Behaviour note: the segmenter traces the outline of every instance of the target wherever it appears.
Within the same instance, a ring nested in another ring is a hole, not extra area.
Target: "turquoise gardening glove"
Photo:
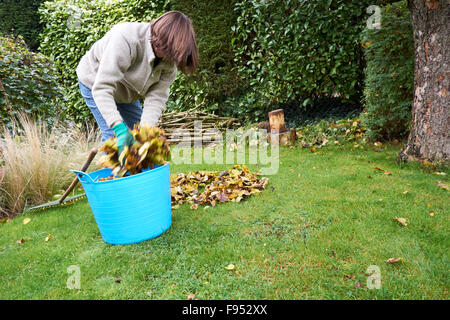
[[[130,131],[124,122],[122,122],[112,127],[112,129],[115,133],[118,141],[118,151],[119,157],[126,146],[131,146],[135,141]]]

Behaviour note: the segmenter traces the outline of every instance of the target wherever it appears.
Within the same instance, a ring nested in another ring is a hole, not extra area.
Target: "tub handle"
[[[83,183],[92,183],[96,182],[90,177],[90,175],[82,171],[74,170],[70,170],[70,171],[75,173],[80,181]]]

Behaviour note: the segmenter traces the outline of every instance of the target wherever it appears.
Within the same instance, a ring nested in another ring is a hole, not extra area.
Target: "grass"
[[[42,212],[24,215],[0,225],[0,299],[186,299],[188,294],[195,294],[197,299],[448,299],[449,198],[448,192],[436,185],[437,179],[448,184],[446,176],[437,176],[417,164],[397,164],[395,160],[400,147],[388,146],[381,152],[338,146],[316,152],[298,148],[281,148],[280,153],[280,169],[277,175],[271,176],[267,190],[239,203],[225,203],[214,208],[191,210],[187,204],[173,211],[172,227],[160,237],[134,245],[114,246],[103,243],[86,199],[73,205]],[[377,265],[381,271],[382,286],[379,290],[366,288],[367,270],[370,265]],[[79,265],[81,273],[81,290],[66,289],[67,279],[72,275],[66,272],[70,265]],[[172,173],[200,170],[223,170],[231,165],[172,165]],[[405,263],[387,264],[386,260],[393,257],[402,257]],[[407,228],[395,221],[395,216],[408,219]],[[375,166],[393,173],[387,176]],[[224,269],[229,264],[235,264],[235,270]],[[30,223],[23,225],[23,218],[32,218]],[[16,240],[30,238],[21,245]],[[48,241],[44,240],[49,233],[53,237]]]

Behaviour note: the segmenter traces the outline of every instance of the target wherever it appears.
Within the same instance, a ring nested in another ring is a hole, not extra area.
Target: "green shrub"
[[[82,57],[98,39],[99,39],[114,25],[121,22],[150,21],[165,11],[167,1],[125,0],[120,1],[100,0],[55,0],[44,3],[40,10],[41,17],[45,24],[42,34],[40,50],[51,57],[55,62],[68,106],[65,116],[79,123],[91,118],[91,114],[84,101],[79,91],[76,70],[77,65]]]
[[[14,30],[14,34],[23,36],[28,46],[33,50],[37,49],[39,45],[39,35],[42,29],[42,26],[39,21],[38,9],[40,5],[45,0],[2,0],[0,4],[0,21],[2,22],[0,25],[0,33],[9,34],[13,28]]]
[[[62,98],[61,89],[57,82],[56,71],[51,61],[42,54],[33,52],[28,49],[22,37],[4,36],[0,36],[0,123],[5,123],[9,124],[12,119],[17,116],[20,111],[30,116],[40,117],[49,120],[54,119],[62,106]]]
[[[362,147],[367,146],[367,138],[364,138],[364,134],[366,129],[361,123],[361,119],[342,119],[337,121],[329,121],[323,120],[313,125],[307,125],[296,131],[298,140],[301,147],[306,148],[319,149],[328,146],[344,145],[345,144],[352,143],[354,147]]]
[[[373,140],[390,140],[396,138],[403,138],[408,134],[413,98],[414,74],[414,47],[410,12],[405,1],[384,7],[382,11],[382,29],[365,30],[363,34],[363,44],[367,61],[364,96],[365,102],[365,111],[362,117],[363,122],[367,129],[367,136]]]
[[[198,43],[200,60],[199,67],[195,75],[191,77],[180,76],[172,89],[172,94],[168,104],[171,109],[187,109],[192,107],[194,103],[205,102],[205,109],[209,111],[215,111],[221,115],[225,112],[223,104],[227,96],[233,96],[240,86],[234,67],[234,54],[230,44],[232,37],[231,28],[236,23],[237,14],[233,9],[236,0],[229,1],[217,0],[208,1],[186,0],[173,0],[170,5],[170,9],[180,11],[188,15],[193,23]]]
[[[363,55],[359,44],[360,34],[367,18],[366,8],[371,1],[345,1],[341,0],[317,1],[279,0],[275,1],[257,0],[249,0],[236,3],[236,9],[239,14],[237,25],[233,27],[234,35],[232,43],[236,56],[235,60],[239,76],[247,81],[250,92],[264,95],[264,99],[258,99],[260,107],[265,109],[264,112],[277,108],[280,104],[303,100],[306,107],[315,97],[328,97],[337,96],[354,101],[360,101],[363,81]]]

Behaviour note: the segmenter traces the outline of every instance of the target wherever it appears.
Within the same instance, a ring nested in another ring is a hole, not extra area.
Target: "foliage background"
[[[16,118],[21,111],[29,116],[38,117],[51,122],[57,115],[63,111],[63,99],[62,90],[58,83],[58,79],[57,72],[52,63],[46,56],[29,50],[21,36],[16,37],[9,35],[0,37],[0,124],[4,123],[11,124],[12,118]]]
[[[374,139],[390,139],[403,136],[407,129],[408,107],[412,101],[409,89],[412,85],[411,64],[413,60],[412,41],[409,30],[410,21],[404,1],[402,5],[402,13],[386,10],[382,12],[383,26],[382,30],[366,30],[366,22],[370,15],[366,10],[370,4],[381,4],[386,1],[353,0],[299,1],[288,0],[212,1],[177,0],[139,1],[125,0],[53,0],[42,3],[39,12],[42,20],[39,51],[53,59],[65,101],[61,116],[80,123],[92,117],[79,92],[75,70],[82,55],[115,24],[126,21],[149,21],[168,10],[180,10],[193,20],[200,52],[200,65],[196,75],[189,77],[180,74],[171,88],[171,96],[167,104],[168,110],[186,110],[198,105],[206,111],[239,118],[244,121],[253,122],[267,119],[267,112],[279,108],[285,109],[289,125],[297,126],[323,119],[336,119],[356,116],[365,105],[364,125],[368,127],[367,135]],[[37,24],[35,15],[27,16],[16,26]],[[10,5],[14,2],[7,0],[0,7],[0,15]],[[395,132],[383,131],[386,127],[397,128]]]
[[[12,29],[14,29],[14,35],[21,35],[29,47],[33,50],[37,49],[39,45],[39,36],[42,29],[42,25],[39,20],[38,8],[45,0],[2,0],[0,6],[0,33],[7,34],[11,33]]]
[[[359,35],[365,25],[367,17],[366,11],[369,1],[304,1],[283,0],[277,1],[253,0],[239,2],[235,9],[239,14],[234,30],[233,46],[236,56],[235,60],[240,77],[248,80],[249,91],[255,94],[259,105],[254,107],[266,112],[279,106],[294,101],[304,101],[299,107],[311,105],[315,98],[328,97],[339,97],[347,101],[359,101],[362,92],[363,76],[362,68],[364,64]]]
[[[170,109],[186,110],[204,101],[204,109],[221,114],[226,113],[223,107],[224,102],[228,97],[236,95],[239,91],[242,81],[237,75],[234,62],[234,53],[231,46],[232,36],[231,30],[237,18],[237,13],[232,9],[238,1],[234,0],[225,1],[221,0],[200,1],[192,0],[174,0],[169,3],[168,8],[180,11],[188,15],[193,23],[197,38],[200,58],[199,67],[195,75],[188,77],[180,75],[171,90],[171,98],[167,104]]]
[[[411,117],[411,111],[413,99],[414,75],[414,47],[413,34],[410,13],[405,0],[382,8],[382,29],[365,29],[362,35],[362,41],[365,48],[365,55],[367,63],[365,74],[364,102],[366,109],[362,116],[363,123],[368,129],[367,136],[374,140],[391,140],[397,138],[405,138],[408,134]]]

